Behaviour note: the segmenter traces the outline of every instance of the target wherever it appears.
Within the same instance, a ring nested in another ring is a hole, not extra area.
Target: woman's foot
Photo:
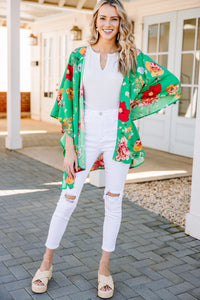
[[[52,263],[52,261],[45,259],[44,258],[39,269],[41,272],[45,271],[49,271],[51,267]],[[34,281],[34,285],[35,284],[39,286],[43,286],[44,284],[41,280],[38,280]]]
[[[109,263],[102,261],[100,261],[99,266],[99,274],[106,276],[109,276],[110,275],[109,268]],[[107,286],[104,286],[100,289],[103,291],[108,291],[112,289],[110,286],[106,285]]]
[[[48,283],[52,276],[52,274],[53,266],[51,266],[49,270],[41,271],[39,268],[36,272],[32,280],[32,287],[31,287],[33,292],[41,294],[41,293],[45,293],[47,290]]]

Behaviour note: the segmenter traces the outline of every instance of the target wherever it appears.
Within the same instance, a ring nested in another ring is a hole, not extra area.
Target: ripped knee
[[[68,202],[73,203],[76,198],[77,197],[72,195],[66,194],[65,193],[65,197]]]
[[[108,191],[106,195],[113,197],[119,197],[120,194],[113,193],[109,192]]]

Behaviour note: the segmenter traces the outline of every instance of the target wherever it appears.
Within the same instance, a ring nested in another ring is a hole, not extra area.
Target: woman
[[[109,271],[109,261],[111,253],[115,250],[115,245],[121,222],[121,211],[123,190],[126,177],[129,168],[136,167],[143,163],[145,155],[134,121],[138,119],[156,112],[180,99],[180,84],[177,78],[167,70],[157,64],[149,57],[136,49],[133,35],[131,31],[131,23],[120,1],[116,0],[100,0],[95,8],[91,24],[91,38],[88,46],[78,48],[71,53],[51,116],[59,119],[65,132],[61,140],[64,151],[64,172],[61,195],[51,221],[46,244],[46,250],[40,267],[32,281],[32,290],[37,293],[42,293],[46,291],[48,282],[52,275],[52,264],[54,251],[58,247],[71,215],[75,208],[85,180],[90,170],[105,168],[106,185],[104,194],[105,214],[103,229],[102,256],[100,260],[98,274],[98,296],[102,298],[111,298],[114,290],[114,284]]]

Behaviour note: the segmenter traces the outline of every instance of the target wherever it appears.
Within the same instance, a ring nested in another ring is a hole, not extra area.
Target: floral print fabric
[[[113,155],[113,159],[130,165],[130,168],[137,167],[143,163],[145,155],[140,138],[136,127],[134,121],[157,112],[162,109],[167,107],[181,99],[181,90],[180,83],[176,76],[163,67],[154,62],[150,57],[138,50],[136,72],[130,71],[128,76],[125,76],[122,83],[118,119],[118,129],[115,149]],[[64,134],[60,141],[63,148],[63,153],[65,156],[65,149],[66,133],[74,139],[74,145],[78,161],[78,171],[85,170],[85,154],[84,107],[84,97],[83,76],[85,57],[87,47],[81,47],[76,49],[71,53],[68,64],[65,71],[56,100],[55,104],[51,112],[51,116],[58,119],[61,123]],[[62,185],[61,188],[64,189],[68,186],[72,188],[74,183],[74,179],[70,178],[64,170]],[[101,154],[94,164],[91,170],[104,169],[103,155]]]

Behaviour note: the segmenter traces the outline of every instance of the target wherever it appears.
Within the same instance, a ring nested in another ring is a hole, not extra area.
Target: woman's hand
[[[76,153],[74,149],[73,139],[68,135],[66,135],[66,144],[65,151],[64,164],[64,168],[67,173],[69,177],[73,179],[75,176],[75,170],[77,173],[78,169],[78,166],[77,157]]]

